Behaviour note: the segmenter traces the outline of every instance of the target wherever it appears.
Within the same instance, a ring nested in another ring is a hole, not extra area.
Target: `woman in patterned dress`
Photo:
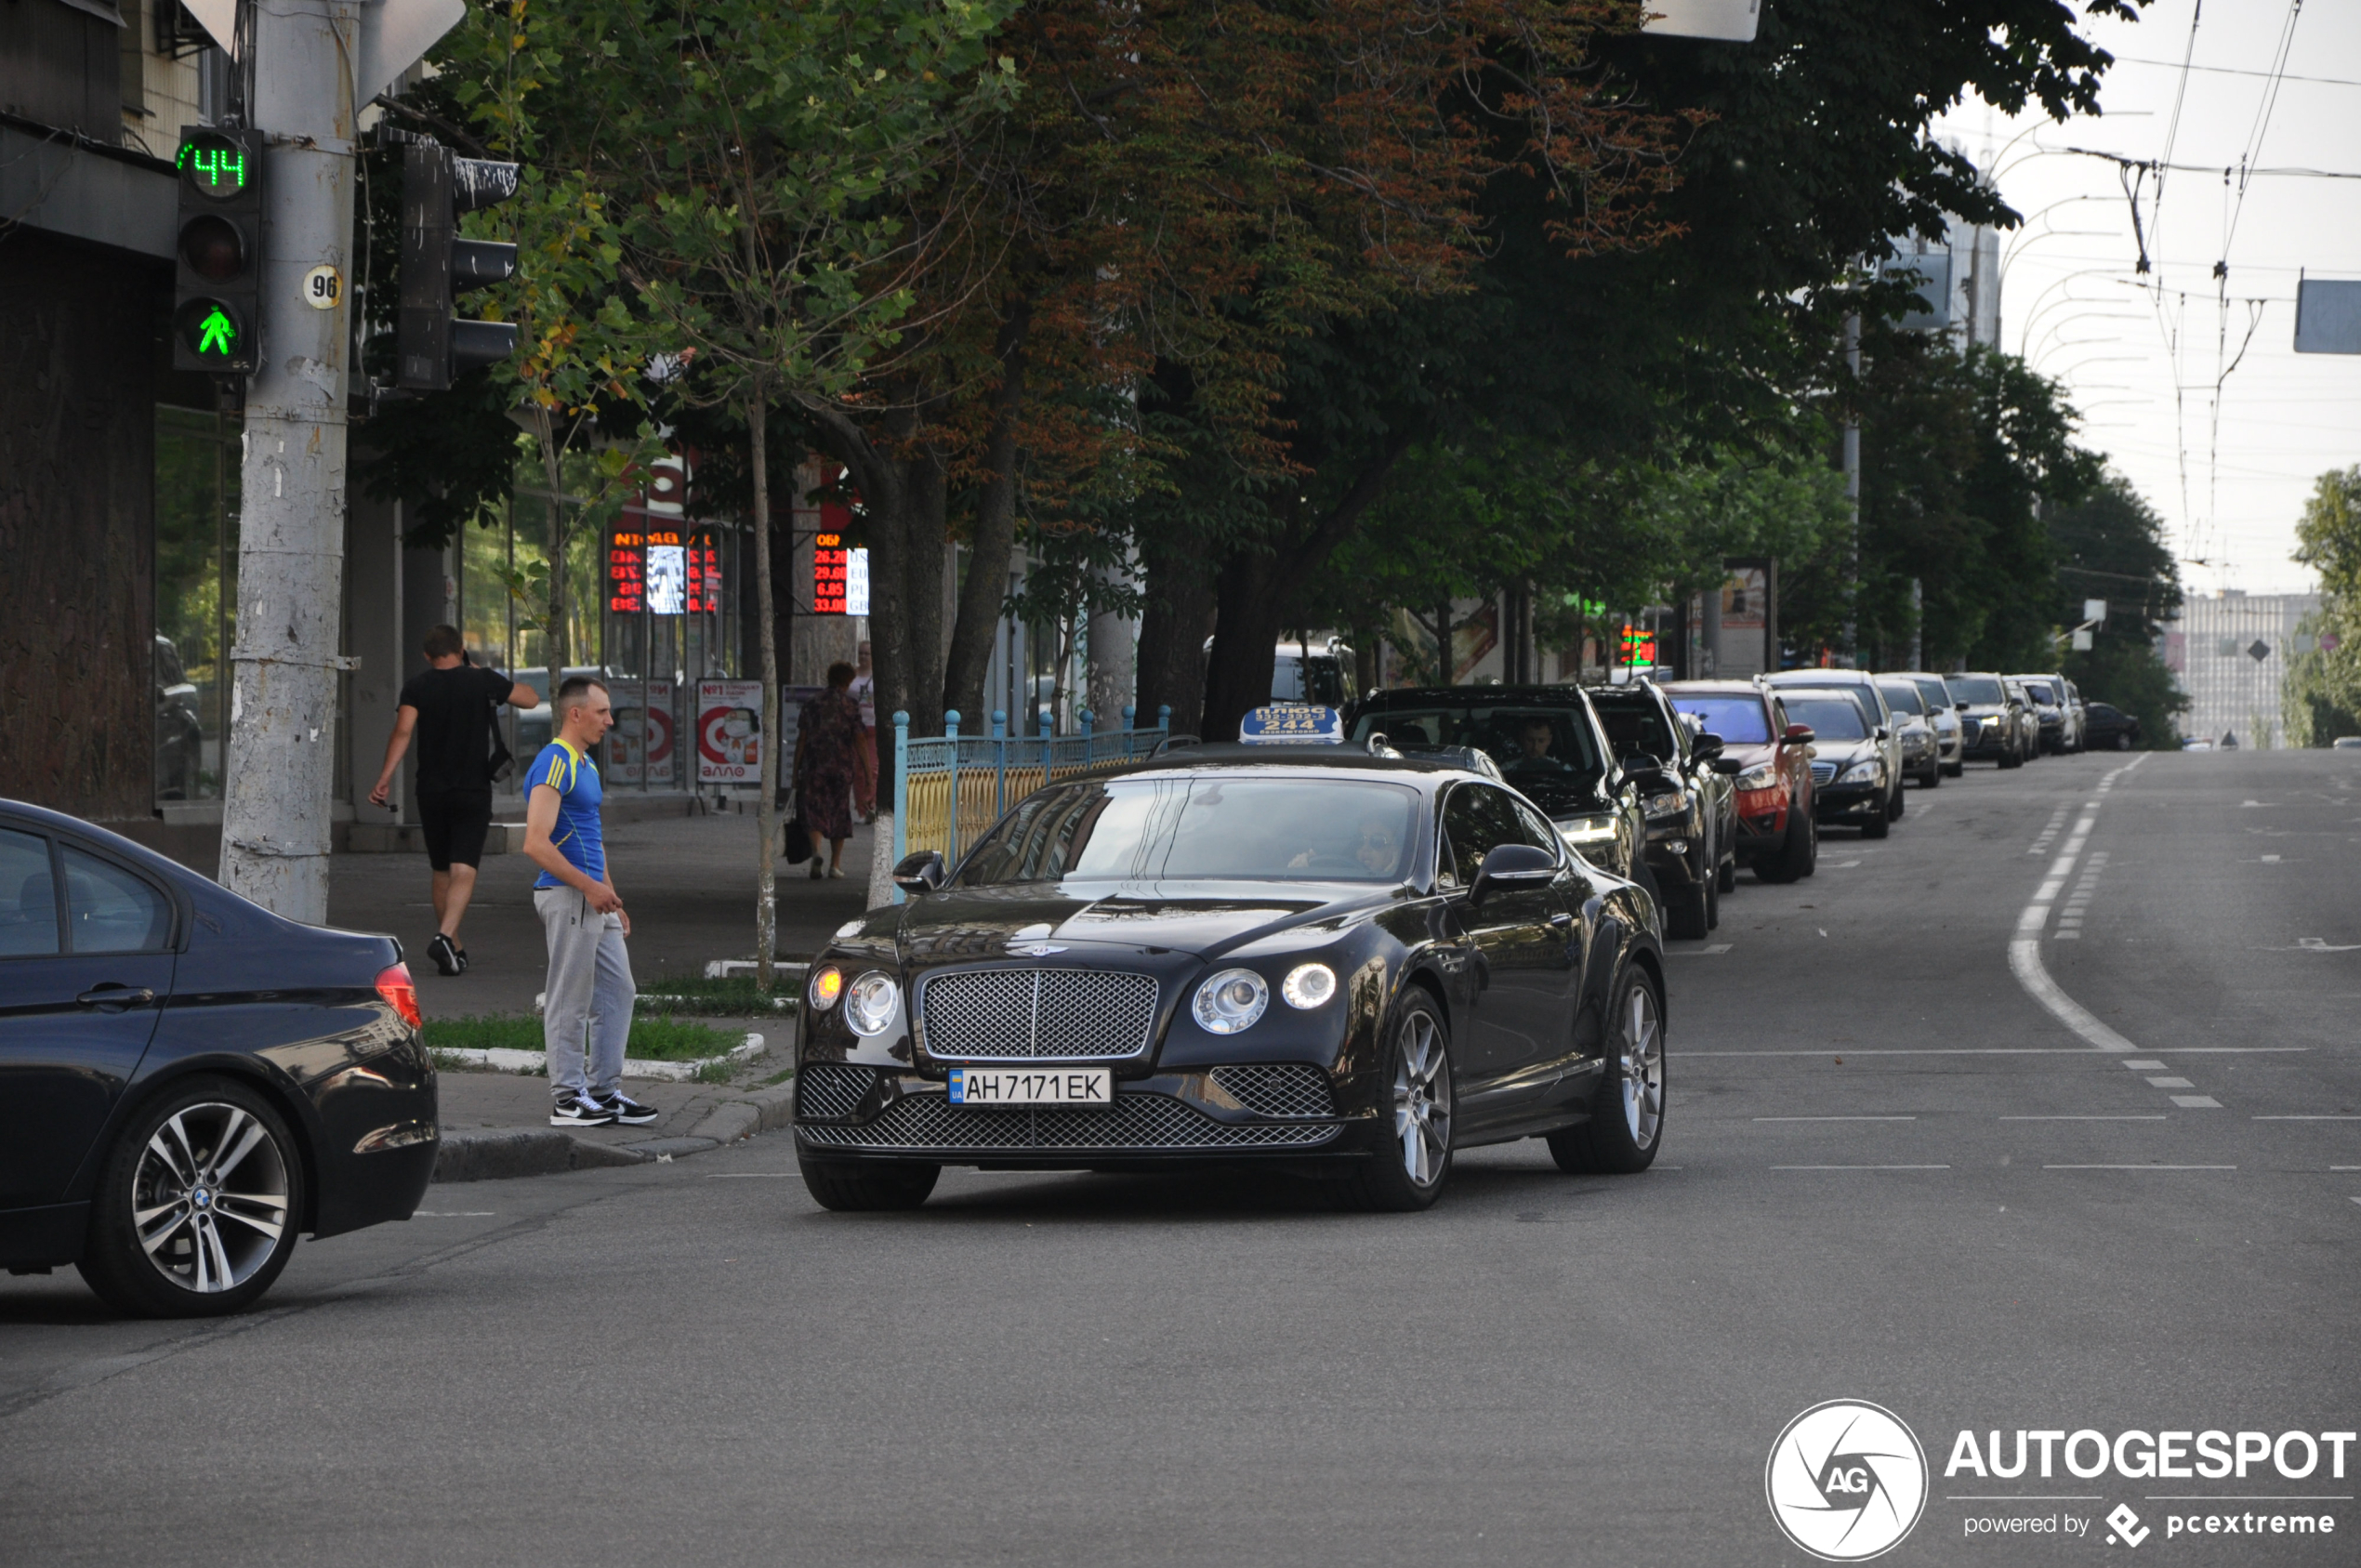
[[[848,691],[856,674],[851,665],[838,661],[827,671],[828,689],[806,704],[800,711],[793,771],[800,813],[811,835],[811,878],[842,877],[841,856],[851,831],[851,799],[855,775],[855,747],[861,739],[860,708]],[[828,865],[824,872],[820,857],[824,837],[832,846]]]

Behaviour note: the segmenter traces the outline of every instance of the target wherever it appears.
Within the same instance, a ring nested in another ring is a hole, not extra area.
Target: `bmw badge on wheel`
[[[1889,1411],[1864,1401],[1837,1400],[1812,1407],[1791,1420],[1774,1442],[1766,1469],[1766,1496],[1774,1520],[1793,1544],[1822,1561],[1850,1562],[1873,1559],[1905,1540],[1920,1517],[1926,1500],[1929,1468],[1922,1448],[1909,1428]]]

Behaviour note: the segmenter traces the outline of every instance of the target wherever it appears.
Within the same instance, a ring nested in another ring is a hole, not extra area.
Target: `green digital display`
[[[247,151],[228,138],[205,133],[188,138],[178,150],[177,164],[182,174],[202,194],[224,200],[240,195],[247,187],[252,177]]]
[[[229,363],[244,358],[244,327],[238,319],[221,301],[205,298],[186,300],[177,314],[176,329],[187,349],[202,360],[216,363]]]

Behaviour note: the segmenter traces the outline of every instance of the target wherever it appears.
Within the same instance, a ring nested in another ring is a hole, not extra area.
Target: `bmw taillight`
[[[421,1028],[423,1021],[415,982],[405,963],[398,963],[380,971],[376,981],[376,990],[408,1025],[415,1029]]]

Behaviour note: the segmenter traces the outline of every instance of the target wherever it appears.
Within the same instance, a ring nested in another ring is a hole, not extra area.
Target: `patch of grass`
[[[429,1020],[425,1030],[429,1050],[488,1049],[499,1048],[535,1051],[545,1048],[541,1020],[530,1016],[494,1015]],[[671,1019],[635,1017],[626,1055],[644,1060],[690,1061],[722,1055],[744,1043],[739,1034]]]
[[[667,977],[647,982],[640,993],[640,1006],[670,1013],[693,1016],[758,1017],[790,1010],[800,995],[801,976],[780,973],[772,989],[764,993],[750,975],[714,979],[698,976]]]
[[[759,1087],[774,1087],[785,1082],[794,1076],[795,1069],[791,1067],[773,1074],[761,1080]]]

